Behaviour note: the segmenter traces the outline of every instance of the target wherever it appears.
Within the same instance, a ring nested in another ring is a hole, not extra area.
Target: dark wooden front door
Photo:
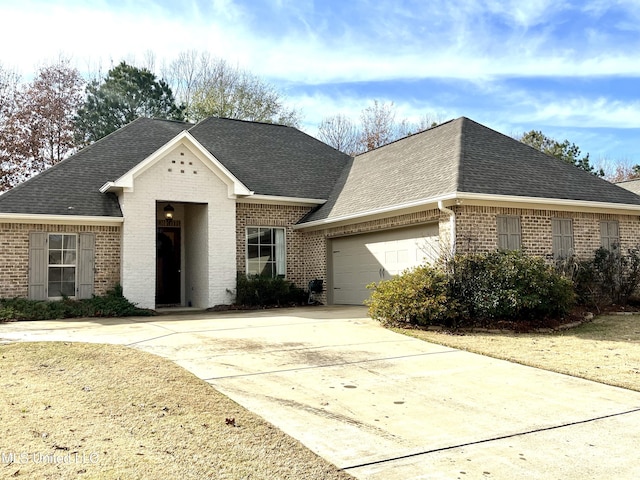
[[[157,253],[156,288],[156,305],[178,305],[181,303],[180,238],[180,229],[172,227],[162,227],[157,229],[157,242],[156,249]]]

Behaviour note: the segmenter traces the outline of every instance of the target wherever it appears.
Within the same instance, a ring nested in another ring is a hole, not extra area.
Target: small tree
[[[318,138],[325,143],[340,151],[353,156],[359,153],[359,136],[358,131],[355,125],[349,118],[341,114],[324,118],[321,122],[318,128]]]
[[[16,83],[6,83],[0,78],[1,99],[0,104],[0,157],[2,157],[2,178],[0,182],[0,188],[7,189],[54,165],[70,155],[76,150],[74,135],[74,118],[78,109],[82,102],[82,88],[84,83],[77,70],[70,67],[69,62],[63,60],[57,64],[41,68],[31,83],[21,86]]]

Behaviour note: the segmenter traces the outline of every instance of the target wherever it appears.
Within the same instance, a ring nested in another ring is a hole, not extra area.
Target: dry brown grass
[[[296,479],[305,478],[346,479],[351,477],[316,455],[289,436],[219,393],[207,384],[171,362],[150,354],[119,346],[55,342],[51,343],[19,343],[0,346],[0,421],[3,429],[0,438],[0,478],[64,479],[69,478],[104,479],[244,479]]]
[[[590,322],[569,330],[551,334],[475,333],[456,334],[408,329],[395,329],[395,330],[430,342],[506,360],[625,388],[640,391],[640,315],[610,315],[596,318]]]

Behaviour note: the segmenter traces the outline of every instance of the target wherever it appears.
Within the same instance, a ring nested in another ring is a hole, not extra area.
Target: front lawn
[[[205,382],[171,362],[151,354],[120,346],[53,342],[8,344],[0,346],[0,421],[2,425],[0,440],[0,478],[109,479],[199,479],[210,478],[241,479],[347,479],[352,477],[316,455],[286,434],[221,394]]]
[[[605,315],[572,329],[551,334],[530,333],[526,334],[504,333],[452,333],[400,328],[394,330],[423,340],[489,356],[625,388],[640,391],[640,315]]]

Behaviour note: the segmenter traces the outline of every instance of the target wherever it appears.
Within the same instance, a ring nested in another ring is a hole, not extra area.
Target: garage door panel
[[[332,241],[333,303],[340,304],[361,304],[371,294],[366,285],[401,273],[405,270],[422,264],[426,261],[433,262],[439,254],[438,224],[421,226],[339,238]]]

